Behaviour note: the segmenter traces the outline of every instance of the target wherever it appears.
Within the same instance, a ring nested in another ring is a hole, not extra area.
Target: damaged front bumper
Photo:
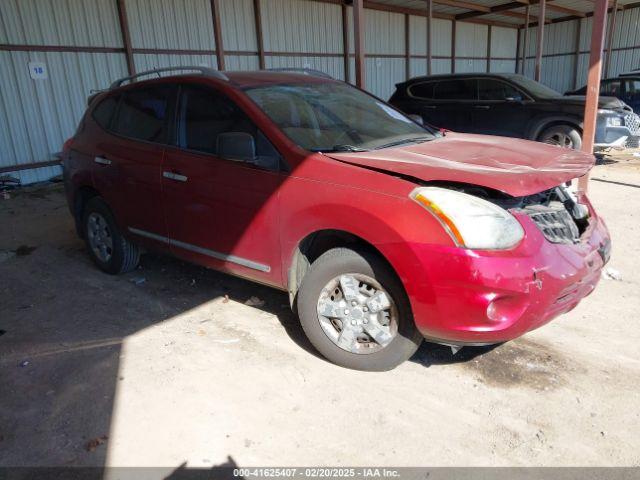
[[[548,241],[531,218],[523,213],[514,213],[525,230],[525,238],[517,248],[506,251],[476,251],[450,247],[438,247],[435,253],[433,245],[411,245],[422,266],[422,277],[415,282],[431,286],[421,293],[412,288],[410,295],[416,325],[426,339],[449,345],[474,345],[499,343],[516,338],[533,329],[540,327],[554,318],[573,309],[582,299],[593,291],[599,280],[602,268],[609,258],[610,236],[604,223],[589,206],[591,215],[589,225],[575,244],[559,244]]]
[[[640,140],[640,117],[636,114],[632,112],[627,112],[623,115],[616,112],[607,112],[607,115],[600,114],[597,121],[594,148],[599,150],[607,148],[633,148],[637,147]],[[609,119],[614,117],[621,125],[612,125]]]

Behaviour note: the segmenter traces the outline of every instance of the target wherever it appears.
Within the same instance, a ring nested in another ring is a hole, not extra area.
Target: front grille
[[[625,144],[625,148],[640,148],[640,136],[632,136],[628,137]]]
[[[640,118],[637,114],[633,113],[628,113],[630,114],[625,115],[625,124],[629,129],[632,135],[637,136],[640,132]]]
[[[522,209],[536,224],[547,240],[553,243],[577,243],[580,236],[579,229],[574,220],[563,204],[559,202],[551,202],[548,206],[542,205],[532,205]]]

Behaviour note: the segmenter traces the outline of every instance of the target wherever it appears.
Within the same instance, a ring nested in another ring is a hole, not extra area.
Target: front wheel
[[[571,149],[580,150],[582,143],[580,132],[575,128],[569,125],[554,125],[544,130],[539,136],[538,141],[549,144]]]
[[[322,355],[333,363],[356,370],[383,371],[393,369],[413,355],[423,340],[415,325],[409,302],[402,285],[390,267],[376,255],[343,248],[336,248],[326,252],[315,261],[303,279],[297,298],[298,312],[303,329],[311,342]]]

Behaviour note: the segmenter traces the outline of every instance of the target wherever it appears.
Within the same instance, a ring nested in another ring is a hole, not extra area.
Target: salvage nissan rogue
[[[570,310],[595,288],[611,248],[606,226],[584,194],[577,194],[569,183],[590,171],[594,157],[577,151],[517,139],[439,132],[423,126],[368,93],[322,75],[271,71],[222,73],[198,67],[183,67],[170,76],[162,69],[123,79],[93,97],[74,137],[66,142],[63,155],[65,185],[70,209],[93,262],[106,273],[119,274],[136,268],[142,248],[163,251],[196,263],[288,291],[305,332],[318,351],[335,364],[362,370],[389,370],[412,356],[424,338],[456,348],[466,345],[486,345],[512,340]],[[140,80],[151,73],[160,78]]]

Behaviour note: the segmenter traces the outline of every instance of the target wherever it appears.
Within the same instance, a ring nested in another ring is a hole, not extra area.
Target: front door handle
[[[426,109],[437,109],[437,106],[435,105],[424,105],[423,107]]]
[[[105,165],[111,165],[112,161],[103,156],[99,156],[94,158],[94,162],[98,164]]]
[[[486,105],[478,105],[474,106],[474,108],[479,109],[487,110],[490,109],[490,106]]]
[[[168,171],[164,171],[163,173],[163,177],[177,181],[184,182],[188,181],[188,177],[184,175],[177,173]]]

